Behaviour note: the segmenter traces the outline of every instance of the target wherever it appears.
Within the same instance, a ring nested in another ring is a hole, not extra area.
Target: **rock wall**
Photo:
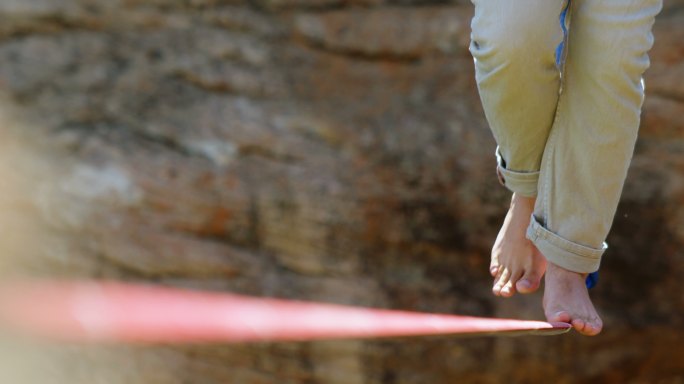
[[[487,316],[542,318],[540,295],[504,300],[489,294],[488,253],[506,209],[508,193],[499,186],[494,173],[494,143],[483,116],[475,86],[472,60],[467,49],[472,8],[468,1],[375,0],[2,0],[0,7],[0,164],[5,191],[0,203],[4,233],[2,267],[6,274],[94,277],[378,307]],[[467,383],[530,382],[680,383],[684,376],[684,295],[681,286],[684,260],[684,0],[669,0],[658,20],[640,137],[594,298],[607,326],[602,336],[590,339],[572,335],[549,338],[443,338],[373,341],[348,341],[240,346],[135,347],[43,346],[22,364],[5,363],[7,375],[29,375],[37,382],[76,383]]]

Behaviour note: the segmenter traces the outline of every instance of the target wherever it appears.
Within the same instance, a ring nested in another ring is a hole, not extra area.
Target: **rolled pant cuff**
[[[513,171],[506,169],[506,165],[504,160],[499,151],[499,146],[496,150],[497,168],[497,175],[500,183],[513,192],[519,195],[527,197],[536,197],[537,193],[537,187],[540,171],[527,172]]]
[[[542,226],[537,220],[533,214],[527,230],[526,236],[537,248],[545,257],[548,261],[556,265],[571,271],[579,273],[590,273],[598,270],[602,256],[608,246],[604,241],[601,249],[597,249],[576,243],[566,239],[550,231]]]

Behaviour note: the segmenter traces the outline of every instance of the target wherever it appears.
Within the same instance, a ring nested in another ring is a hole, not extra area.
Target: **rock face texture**
[[[0,7],[0,171],[2,178],[3,271],[10,274],[106,278],[367,306],[485,316],[543,318],[540,295],[505,300],[492,298],[487,270],[489,251],[507,207],[508,192],[498,185],[494,171],[494,143],[483,116],[475,86],[472,59],[467,50],[472,7],[468,1],[435,2],[416,0],[2,0]],[[548,338],[454,338],[216,346],[158,347],[113,346],[107,347],[45,346],[25,364],[9,364],[4,374],[57,383],[301,383],[378,384],[538,382],[682,383],[684,378],[684,208],[684,0],[669,0],[656,24],[641,135],[609,243],[599,285],[592,294],[607,326],[601,337],[591,339],[572,335]]]

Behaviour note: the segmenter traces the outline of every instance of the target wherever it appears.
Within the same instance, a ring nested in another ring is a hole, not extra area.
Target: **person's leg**
[[[601,329],[602,323],[589,298],[584,282],[584,275],[597,270],[606,245],[605,241],[613,220],[637,136],[644,93],[642,75],[649,65],[647,53],[653,42],[651,30],[655,16],[662,8],[662,0],[572,0],[571,10],[572,16],[563,86],[554,123],[544,153],[539,182],[539,194],[527,236],[548,260],[544,305],[547,318],[552,321],[571,321],[579,332],[596,335]]]
[[[534,205],[542,156],[557,106],[561,78],[556,63],[556,51],[564,36],[558,20],[568,0],[473,0],[475,11],[472,26],[470,50],[475,60],[476,78],[486,117],[497,143],[497,172],[502,183],[514,193],[511,206],[492,251],[490,270],[495,279],[493,291],[496,295],[511,296],[517,290],[523,293],[536,291],[545,268],[545,260],[525,236]]]

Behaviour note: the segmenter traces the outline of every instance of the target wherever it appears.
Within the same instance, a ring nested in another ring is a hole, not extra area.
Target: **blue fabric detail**
[[[555,54],[557,67],[560,69],[562,65],[564,45],[565,38],[566,38],[568,33],[566,20],[570,5],[570,0],[569,0],[560,15],[560,24],[564,35],[564,39],[558,46]]]
[[[597,270],[596,272],[590,273],[587,277],[585,283],[587,288],[590,289],[594,287],[598,282],[599,277],[599,273]]]

